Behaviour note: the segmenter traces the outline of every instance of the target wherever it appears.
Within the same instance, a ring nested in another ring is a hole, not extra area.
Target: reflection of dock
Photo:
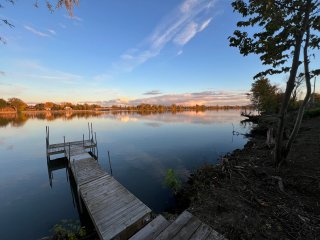
[[[89,128],[89,140],[85,140],[73,142],[65,142],[57,144],[49,144],[49,130],[48,126],[46,139],[49,179],[52,179],[52,171],[68,166],[74,178],[78,196],[78,200],[80,211],[82,211],[82,202],[83,202],[101,240],[103,239],[142,239],[225,239],[207,225],[203,223],[198,219],[188,212],[183,213],[171,224],[164,218],[160,215],[151,221],[151,209],[143,203],[123,186],[118,181],[103,170],[97,162],[97,158],[94,154],[97,150],[97,141],[93,139],[92,124]],[[58,159],[54,160],[50,160],[50,156],[57,154],[65,154],[64,162]],[[91,152],[86,152],[89,148]]]

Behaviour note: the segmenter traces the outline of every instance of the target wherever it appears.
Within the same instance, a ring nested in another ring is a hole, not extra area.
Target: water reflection
[[[165,185],[164,180],[168,169],[173,169],[177,176],[183,181],[191,173],[200,166],[206,163],[216,163],[219,156],[242,146],[248,141],[243,135],[233,135],[233,122],[235,131],[246,133],[247,129],[240,126],[241,117],[240,111],[232,110],[228,111],[182,112],[176,113],[166,112],[161,114],[153,112],[67,112],[54,112],[11,114],[0,114],[0,165],[0,226],[8,230],[1,235],[1,239],[37,239],[47,234],[50,228],[62,219],[83,219],[78,212],[77,195],[74,191],[71,174],[66,169],[64,161],[46,163],[45,127],[50,125],[50,143],[62,143],[65,135],[67,141],[77,141],[83,138],[83,132],[87,138],[87,123],[92,122],[97,134],[99,153],[99,163],[104,170],[110,173],[107,151],[110,151],[113,175],[118,181],[147,205],[155,212],[162,212],[174,205],[174,199],[170,190]]]
[[[49,122],[59,119],[66,121],[70,121],[74,119],[87,119],[95,117],[100,118],[105,118],[119,121],[125,123],[132,122],[136,122],[142,119],[147,120],[146,125],[152,127],[161,127],[161,123],[188,123],[201,124],[222,123],[232,123],[239,120],[239,112],[232,110],[218,110],[214,111],[208,111],[204,112],[198,111],[186,111],[177,113],[175,112],[166,112],[162,113],[156,112],[127,111],[89,112],[74,111],[58,112],[53,112],[49,111],[43,112],[33,112],[11,113],[0,113],[0,127],[5,127],[9,126],[14,127],[22,127],[28,120],[32,119],[45,120]]]

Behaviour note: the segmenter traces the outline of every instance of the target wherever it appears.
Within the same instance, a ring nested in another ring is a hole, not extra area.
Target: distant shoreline
[[[38,114],[43,113],[73,113],[73,112],[77,113],[86,112],[94,113],[113,112],[163,112],[178,112],[195,111],[199,112],[200,111],[219,111],[238,110],[242,110],[246,108],[243,108],[232,107],[230,108],[224,108],[204,109],[178,109],[174,111],[175,110],[167,109],[162,110],[150,109],[111,109],[113,108],[107,109],[102,109],[82,110],[26,110],[18,112],[19,111],[1,111],[0,109],[0,115],[3,114],[15,114],[24,113],[29,114],[34,113]]]

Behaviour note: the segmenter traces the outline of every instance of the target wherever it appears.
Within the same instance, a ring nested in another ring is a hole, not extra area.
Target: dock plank
[[[207,239],[207,238],[210,234],[212,230],[209,226],[203,223],[199,226],[199,227],[190,238],[189,240],[203,240]]]
[[[192,235],[198,228],[201,224],[201,221],[197,218],[193,216],[180,230],[172,239],[175,240],[182,240],[189,239]]]
[[[167,227],[168,227],[169,223],[162,215],[159,215],[148,224],[133,236],[128,240],[146,240],[153,239],[157,236]]]
[[[135,225],[138,227],[142,227],[143,220],[147,215],[151,213],[151,209],[149,208],[131,193],[115,179],[103,170],[95,159],[85,150],[87,147],[91,147],[91,142],[85,142],[85,146],[82,141],[74,142],[66,147],[66,153],[67,157],[70,162],[70,167],[79,190],[79,193],[82,198],[86,208],[101,239],[111,239],[117,236],[122,235],[127,236],[125,231],[132,228],[135,232],[141,228],[135,229]],[[64,145],[58,144],[56,145],[50,145],[49,150],[53,152],[60,148],[64,149]]]
[[[187,211],[184,211],[171,225],[158,235],[155,239],[160,240],[172,239],[180,230],[183,226],[189,222],[189,221],[193,216],[192,214]]]

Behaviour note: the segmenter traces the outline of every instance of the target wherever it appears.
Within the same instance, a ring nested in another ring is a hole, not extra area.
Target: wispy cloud
[[[25,25],[24,28],[34,34],[41,37],[48,37],[51,36],[47,33],[39,31],[32,27],[27,25]]]
[[[246,91],[203,91],[199,92],[176,94],[169,94],[136,99],[130,99],[122,98],[105,101],[99,102],[101,104],[106,106],[115,105],[137,105],[142,103],[151,104],[156,104],[169,105],[173,104],[182,105],[192,106],[197,104],[200,105],[244,105],[249,103],[249,101],[245,92]]]
[[[4,71],[0,71],[0,76],[5,76],[5,72]]]
[[[65,18],[80,22],[83,22],[83,19],[82,18],[75,15],[72,16],[68,15],[64,15]]]
[[[16,66],[17,65],[19,70],[18,72],[14,72],[8,73],[8,76],[11,77],[29,80],[42,81],[44,80],[57,82],[65,84],[75,84],[83,80],[84,78],[85,77],[79,75],[58,70],[54,69],[51,69],[43,65],[36,61],[28,59],[24,60],[20,60],[16,62]]]
[[[19,84],[4,83],[0,82],[0,96],[5,97],[7,97],[18,96],[27,90],[27,88],[26,87]]]
[[[121,55],[119,62],[115,64],[115,67],[129,71],[133,70],[134,68],[150,59],[159,55],[162,49],[169,44],[174,44],[180,47],[184,46],[186,44],[200,32],[204,30],[209,25],[212,20],[212,16],[214,13],[214,4],[217,0],[186,0],[168,15],[163,18],[152,33],[140,47],[127,50],[124,54]]]
[[[209,25],[212,20],[212,18],[210,18],[206,20],[200,25],[200,27],[198,31],[201,32],[202,31],[209,26]]]
[[[68,28],[67,27],[65,24],[59,23],[59,26],[64,29]]]
[[[56,35],[56,31],[52,29],[47,29],[47,32],[40,31],[36,29],[35,28],[28,25],[25,25],[24,28],[30,32],[38,36],[43,37],[49,37],[53,35]]]
[[[179,50],[177,53],[177,56],[181,55],[182,53],[183,55],[183,50]]]
[[[143,93],[145,95],[157,95],[162,94],[162,92],[158,90],[154,90],[150,91]]]
[[[48,32],[52,34],[52,35],[56,35],[56,31],[52,30],[53,29],[48,29]]]

